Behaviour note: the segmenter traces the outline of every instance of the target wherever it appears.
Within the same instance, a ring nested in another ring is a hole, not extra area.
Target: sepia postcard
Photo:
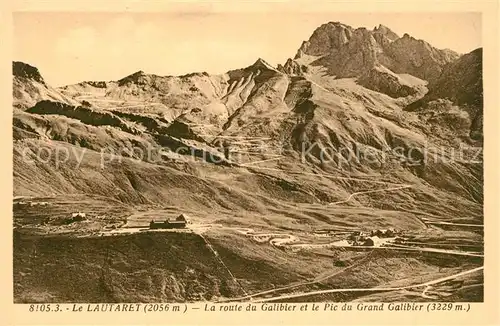
[[[26,324],[230,324],[339,325],[350,324],[499,324],[498,305],[498,174],[496,170],[498,106],[497,1],[342,2],[308,1],[253,2],[232,1],[109,1],[105,2],[19,1],[6,5],[2,15],[7,50],[2,61],[3,138],[4,193],[5,310],[9,311],[9,325]]]

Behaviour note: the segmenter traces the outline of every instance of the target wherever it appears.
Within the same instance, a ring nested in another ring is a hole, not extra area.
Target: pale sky
[[[19,12],[14,14],[14,60],[28,63],[37,67],[47,82],[53,86],[61,86],[87,80],[116,80],[139,70],[160,75],[175,75],[205,71],[209,73],[220,74],[229,70],[248,66],[260,57],[275,66],[294,56],[302,41],[307,40],[315,29],[322,24],[331,21],[339,21],[355,28],[362,27],[372,29],[379,24],[385,25],[401,36],[407,33],[418,39],[423,39],[438,48],[449,48],[460,53],[467,53],[481,46],[481,15],[477,13],[438,13],[426,14],[404,13],[296,13],[270,14],[260,13],[213,13],[207,12],[171,13],[79,13]]]

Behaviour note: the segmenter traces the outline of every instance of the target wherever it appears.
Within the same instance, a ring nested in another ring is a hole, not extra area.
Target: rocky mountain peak
[[[253,64],[241,69],[237,69],[229,71],[227,73],[231,81],[237,80],[241,80],[242,78],[246,78],[251,75],[254,76],[260,76],[261,79],[264,76],[270,77],[283,72],[279,69],[277,69],[263,59],[259,57]]]
[[[45,82],[39,71],[36,67],[30,65],[22,62],[14,61],[13,64],[13,75],[19,77],[23,78],[27,78],[43,84],[45,85]]]
[[[297,53],[296,58],[301,56],[301,54],[305,54],[317,56],[325,54],[339,48],[348,42],[351,37],[354,30],[352,27],[338,22],[329,22],[318,27],[313,33],[307,42],[304,42]]]
[[[119,80],[118,79],[118,84],[121,85],[123,85],[129,83],[142,83],[145,81],[145,77],[149,76],[144,72],[145,71],[140,70],[138,71]]]
[[[275,68],[263,59],[262,58],[258,58],[255,62],[255,63],[250,66],[251,68],[265,70],[276,70]]]
[[[295,59],[299,58],[304,54],[315,56],[321,56],[332,52],[341,50],[345,46],[353,47],[352,41],[358,42],[363,39],[370,46],[376,47],[379,44],[389,43],[400,38],[400,37],[389,28],[381,24],[370,30],[364,27],[360,27],[355,29],[348,25],[337,22],[330,22],[320,26],[313,32],[308,41],[304,41],[298,51]],[[365,44],[357,44],[363,47]]]
[[[435,81],[439,76],[444,66],[457,59],[459,55],[453,51],[437,49],[425,41],[416,39],[407,33],[400,37],[388,27],[380,24],[372,30],[362,27],[355,29],[347,25],[337,22],[329,22],[318,27],[312,34],[308,40],[302,43],[294,59],[298,60],[305,55],[319,57],[312,61],[308,59],[308,64],[315,66],[325,66],[329,74],[341,78],[359,77],[378,65],[382,65],[397,74],[406,73],[427,81]],[[296,67],[287,70],[297,71]]]
[[[144,71],[140,70],[124,78],[138,78],[144,76],[146,76],[146,73]]]

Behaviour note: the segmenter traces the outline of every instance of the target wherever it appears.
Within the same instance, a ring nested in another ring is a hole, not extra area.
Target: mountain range
[[[435,242],[454,238],[477,241],[478,234],[466,229],[443,229],[430,223],[482,224],[483,220],[483,121],[482,49],[463,54],[440,48],[406,34],[401,37],[382,24],[371,29],[351,27],[336,21],[320,25],[299,47],[295,55],[275,68],[260,57],[248,66],[216,75],[200,72],[179,76],[161,76],[140,71],[115,81],[88,81],[56,88],[47,85],[37,68],[22,62],[13,62],[14,196],[25,196],[51,202],[42,213],[37,206],[14,210],[15,226],[41,228],[49,232],[91,232],[129,221],[147,211],[186,213],[198,221],[256,228],[272,228],[300,233],[333,228],[361,228],[367,230],[394,227]],[[252,289],[284,283],[277,276],[257,286],[261,279],[282,271],[288,279],[308,278],[312,273],[302,262],[317,259],[287,255],[288,262],[238,238],[220,233],[212,236],[220,253],[238,270],[239,263],[261,261],[258,269],[240,270],[238,279]],[[182,301],[190,296],[187,269],[199,270],[188,262],[183,262],[169,282],[178,287],[171,293],[148,292],[151,299],[168,298]],[[209,271],[193,276],[208,296],[239,296],[237,286],[223,288]],[[403,271],[413,266],[416,274],[428,272],[439,264],[427,258],[413,261],[398,255],[377,257],[382,261],[398,261],[393,268]],[[30,282],[63,300],[74,300],[62,285],[50,285],[34,272]],[[60,224],[68,212],[86,210],[91,220],[74,230]],[[132,289],[113,283],[111,300],[140,300]],[[15,291],[22,300],[33,300],[34,294],[18,286]],[[374,270],[368,279],[389,282]],[[91,269],[82,268],[83,278],[91,278]],[[299,266],[293,273],[285,265]],[[16,260],[21,267],[24,258]],[[230,156],[223,151],[230,147]]]

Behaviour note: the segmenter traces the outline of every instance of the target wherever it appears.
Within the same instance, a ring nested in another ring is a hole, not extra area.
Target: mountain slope
[[[465,115],[467,127],[465,126],[471,138],[481,140],[483,136],[482,128],[483,112],[483,95],[482,72],[482,49],[480,48],[462,56],[457,60],[445,66],[441,75],[436,81],[429,85],[429,92],[421,100],[414,103],[407,108],[409,110],[419,111],[421,113],[432,111],[437,111],[431,107],[439,106],[455,112],[455,116],[460,115]]]
[[[474,201],[482,201],[480,169],[457,162],[427,162],[424,151],[428,143],[437,145],[442,143],[441,135],[425,134],[418,124],[413,114],[402,110],[401,104],[398,100],[353,84],[326,80],[321,81],[326,87],[304,77],[289,77],[259,60],[255,64],[241,70],[229,72],[227,79],[228,89],[216,100],[228,109],[228,118],[221,127],[215,126],[211,134],[183,122],[192,112],[179,116],[170,126],[167,122],[163,129],[145,127],[140,117],[147,113],[136,112],[134,116],[123,114],[119,107],[113,109],[118,115],[111,113],[109,107],[86,109],[82,107],[66,107],[48,102],[41,102],[24,113],[15,115],[15,133],[21,141],[26,133],[59,141],[64,141],[96,151],[114,150],[125,156],[122,146],[129,149],[139,146],[143,151],[152,146],[162,146],[162,155],[156,154],[156,164],[165,165],[164,158],[183,161],[190,160],[190,152],[177,150],[187,145],[195,151],[222,155],[216,144],[230,137],[234,151],[243,150],[250,144],[236,140],[242,137],[260,136],[264,140],[257,144],[257,152],[241,158],[247,161],[269,160],[278,155],[296,161],[298,165],[317,167],[327,172],[345,176],[350,174],[367,175],[387,175],[396,183],[411,180],[428,183],[438,191],[450,192],[457,196]],[[335,186],[348,194],[352,185],[343,184]],[[183,124],[192,131],[185,133],[178,128]],[[56,121],[59,125],[64,124],[75,126],[70,129],[54,125]],[[44,131],[48,121],[53,121],[49,132]],[[205,155],[197,155],[201,161],[210,162]],[[51,120],[60,115],[66,116],[66,120]],[[451,149],[461,143],[448,143]],[[325,192],[320,188],[310,185],[318,192]],[[161,123],[157,116],[152,120]],[[205,169],[200,166],[195,169]]]
[[[15,61],[13,64],[13,106],[20,109],[25,109],[35,105],[38,101],[45,100],[52,100],[69,104],[73,104],[76,102],[71,99],[62,94],[62,93],[46,84],[38,69],[25,63]]]

